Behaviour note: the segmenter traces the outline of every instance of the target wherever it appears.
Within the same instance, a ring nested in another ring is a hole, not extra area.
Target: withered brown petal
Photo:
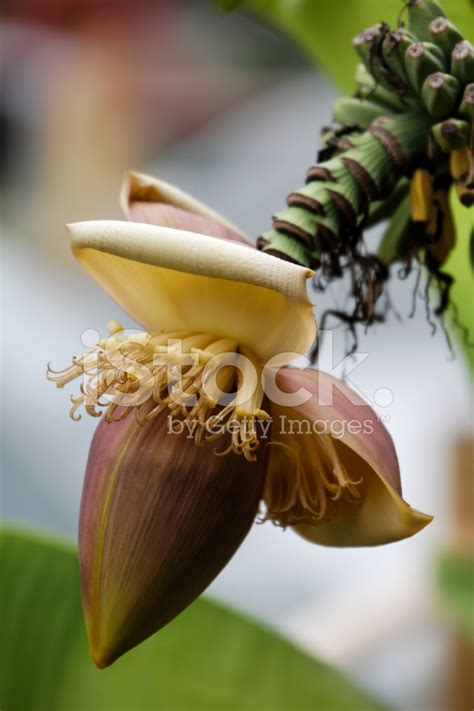
[[[121,422],[99,424],[92,442],[87,468],[80,515],[79,548],[82,596],[92,658],[99,667],[106,667],[128,650],[167,624],[203,591],[227,563],[247,534],[256,515],[264,481],[264,466],[261,462],[250,463],[238,455],[216,456],[213,451],[215,442],[199,447],[185,435],[167,433],[166,414],[162,414],[145,427],[138,425],[132,413]]]

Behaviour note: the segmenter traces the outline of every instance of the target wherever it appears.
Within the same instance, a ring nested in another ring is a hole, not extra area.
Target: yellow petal
[[[149,331],[169,330],[198,331],[232,339],[247,347],[263,362],[278,354],[288,352],[304,353],[312,344],[316,330],[311,303],[306,292],[306,283],[312,274],[310,270],[234,243],[190,232],[145,224],[116,221],[92,221],[68,225],[73,252],[78,260],[130,316]]]

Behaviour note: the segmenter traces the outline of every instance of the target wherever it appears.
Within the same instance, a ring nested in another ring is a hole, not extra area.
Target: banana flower
[[[398,461],[391,438],[370,407],[343,383],[317,370],[287,367],[310,347],[317,331],[306,287],[309,269],[257,251],[239,230],[221,216],[174,187],[140,174],[127,174],[120,199],[128,221],[95,221],[68,225],[74,256],[129,315],[147,330],[127,334],[117,321],[110,322],[108,336],[62,371],[48,370],[48,377],[59,387],[80,378],[80,394],[72,399],[71,415],[78,420],[81,405],[91,416],[102,416],[91,445],[80,512],[79,545],[82,596],[92,659],[103,668],[169,622],[209,585],[240,545],[256,517],[294,530],[310,542],[333,546],[370,546],[403,539],[422,529],[432,518],[415,510],[402,500]]]

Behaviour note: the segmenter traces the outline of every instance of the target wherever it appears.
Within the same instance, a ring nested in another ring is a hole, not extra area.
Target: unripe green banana
[[[451,73],[463,83],[472,82],[474,78],[474,47],[468,40],[463,40],[454,47],[451,57]]]
[[[431,41],[435,44],[444,52],[445,56],[449,59],[455,46],[464,39],[458,29],[445,17],[438,17],[429,24],[429,29],[431,37]]]
[[[405,52],[405,67],[408,79],[412,87],[416,92],[420,92],[426,77],[433,73],[446,71],[448,67],[445,56],[440,49],[431,43],[423,42],[419,42],[410,45]]]
[[[381,25],[380,24],[369,27],[357,34],[353,39],[353,45],[364,65],[371,74],[372,72],[372,49],[376,41],[378,41],[381,36]]]
[[[387,110],[399,112],[406,111],[408,106],[414,105],[414,97],[407,97],[399,98],[396,93],[385,88],[376,83],[372,76],[363,64],[359,64],[357,68],[355,77],[357,84],[357,97],[368,99],[385,107]]]
[[[335,121],[341,124],[346,125],[356,124],[365,129],[371,124],[374,119],[381,115],[390,115],[393,110],[381,104],[376,103],[369,99],[363,99],[344,97],[335,102],[333,109],[333,116]]]
[[[389,196],[384,199],[374,202],[369,207],[369,215],[367,221],[367,227],[370,227],[387,218],[391,218],[394,212],[405,197],[407,196],[409,188],[409,182],[407,178],[403,177],[399,181]]]
[[[422,41],[431,39],[429,27],[430,23],[437,18],[446,16],[444,11],[440,5],[433,0],[408,0],[408,29]]]
[[[410,45],[417,42],[417,38],[405,29],[398,29],[388,33],[385,37],[382,44],[382,49],[384,61],[389,69],[407,84],[407,89],[409,89],[407,76],[405,68],[405,52]]]
[[[410,218],[410,201],[408,195],[401,201],[394,214],[382,237],[378,250],[378,257],[387,266],[399,260],[405,259],[413,250],[414,238],[419,227]]]
[[[459,110],[459,114],[474,121],[474,82],[466,86],[461,104]]]
[[[451,118],[433,126],[432,132],[437,144],[441,147],[444,152],[449,153],[454,150],[467,145],[469,140],[470,128],[468,122],[455,118]]]
[[[380,24],[366,29],[358,34],[353,40],[353,45],[367,70],[374,78],[378,86],[380,86],[392,92],[395,90],[398,94],[402,95],[406,90],[405,82],[396,75],[389,76],[385,67],[382,64],[378,48],[378,45],[383,38],[384,25]]]
[[[460,82],[453,75],[438,72],[430,75],[426,78],[423,84],[421,93],[423,102],[430,115],[436,119],[451,115],[457,106],[461,90]]]

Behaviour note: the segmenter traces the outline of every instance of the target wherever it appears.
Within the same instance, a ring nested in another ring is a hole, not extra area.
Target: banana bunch
[[[286,209],[274,215],[272,229],[259,237],[258,246],[262,250],[316,269],[327,269],[329,279],[348,266],[358,268],[357,279],[368,280],[360,289],[361,299],[378,298],[382,289],[372,289],[373,270],[365,270],[363,232],[366,227],[388,217],[392,218],[380,245],[378,260],[385,265],[417,258],[438,274],[454,244],[455,234],[448,198],[452,184],[462,204],[470,209],[474,204],[474,47],[447,18],[441,6],[434,0],[408,0],[405,19],[395,30],[382,23],[366,29],[354,38],[353,43],[360,60],[355,76],[355,96],[338,99],[332,112],[335,124],[323,131],[323,145],[316,164],[308,170],[305,186],[288,195]],[[371,305],[365,304],[360,321],[373,311]],[[382,280],[378,274],[378,288]]]

